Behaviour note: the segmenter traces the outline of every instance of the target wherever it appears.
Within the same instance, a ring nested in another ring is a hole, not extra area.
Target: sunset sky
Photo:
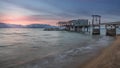
[[[0,0],[0,22],[10,23],[15,24],[19,24],[24,25],[33,23],[48,24],[54,25],[59,21],[63,21],[75,19],[89,19],[90,22],[91,20],[91,15],[93,14],[97,14],[102,16],[102,22],[119,21],[120,21],[120,0]]]

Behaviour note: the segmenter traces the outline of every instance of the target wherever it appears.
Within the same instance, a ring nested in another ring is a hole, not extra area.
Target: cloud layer
[[[37,23],[41,23],[54,24],[58,21],[74,19],[83,18],[91,19],[91,15],[94,14],[98,14],[102,15],[103,22],[115,21],[119,21],[120,17],[120,3],[119,5],[120,1],[118,0],[86,0],[0,0],[0,9],[1,7],[0,14],[0,21],[11,23],[20,24],[24,24]]]

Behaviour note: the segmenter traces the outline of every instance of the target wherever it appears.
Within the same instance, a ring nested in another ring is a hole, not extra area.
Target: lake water
[[[0,29],[0,68],[7,68],[11,67],[12,68],[77,68],[77,65],[82,63],[90,59],[98,53],[103,49],[109,46],[109,44],[111,44],[114,39],[113,37],[103,36],[105,35],[97,36],[93,36],[88,34],[84,34],[72,32],[60,31],[42,31],[42,29],[34,29],[20,28],[22,29],[13,28],[7,29]]]

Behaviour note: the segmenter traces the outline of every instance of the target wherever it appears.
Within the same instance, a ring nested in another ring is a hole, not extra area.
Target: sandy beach
[[[110,47],[109,47],[102,51],[102,53],[97,57],[92,60],[93,61],[88,62],[78,68],[120,68],[120,45],[119,47],[120,43],[120,36],[117,36],[116,39],[117,40],[113,42]]]

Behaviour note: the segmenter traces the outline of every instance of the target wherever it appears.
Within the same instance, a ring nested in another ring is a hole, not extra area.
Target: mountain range
[[[53,26],[46,24],[31,24],[23,26],[24,25],[11,24],[1,23],[0,21],[0,28],[55,28],[57,26]]]

